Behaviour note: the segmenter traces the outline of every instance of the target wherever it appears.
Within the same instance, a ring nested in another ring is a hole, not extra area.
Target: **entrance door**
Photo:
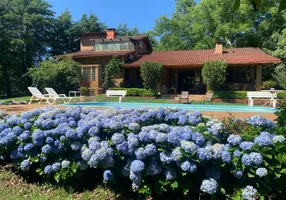
[[[194,71],[179,71],[178,78],[179,78],[178,83],[179,91],[189,91],[191,93],[195,91],[195,75]]]
[[[84,83],[85,84],[90,88],[96,88],[98,87],[98,83],[96,82],[99,80],[96,80],[98,76],[97,77],[96,69],[97,71],[97,66],[82,66],[81,70],[82,76],[82,80]]]

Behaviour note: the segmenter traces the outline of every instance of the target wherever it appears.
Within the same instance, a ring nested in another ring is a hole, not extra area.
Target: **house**
[[[221,86],[221,90],[261,90],[262,74],[262,68],[264,65],[280,63],[280,59],[271,56],[257,48],[236,48],[224,49],[222,43],[216,42],[215,49],[195,50],[170,51],[154,52],[151,44],[147,36],[130,36],[116,37],[116,29],[107,29],[106,32],[86,33],[81,33],[80,44],[80,51],[78,52],[58,56],[58,57],[69,56],[82,65],[81,69],[83,80],[91,83],[90,87],[97,91],[101,89],[104,68],[108,63],[112,56],[118,56],[124,61],[125,65],[122,74],[113,79],[116,86],[125,87],[143,87],[142,80],[140,76],[140,65],[146,61],[158,62],[162,64],[164,68],[161,84],[158,87],[162,94],[177,93],[181,91],[188,91],[195,94],[205,94],[206,88],[202,80],[201,71],[204,63],[208,61],[223,60],[228,64],[227,68],[226,83]]]

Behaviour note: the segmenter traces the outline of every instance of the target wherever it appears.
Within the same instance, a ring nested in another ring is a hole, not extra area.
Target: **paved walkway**
[[[242,112],[244,113],[232,112],[234,113],[222,112],[204,111],[202,112],[204,116],[211,116],[214,118],[218,119],[222,119],[230,116],[242,118],[246,118],[257,115],[261,115],[268,119],[273,121],[276,119],[276,115],[275,114],[267,113],[250,113]],[[22,112],[28,111],[39,107],[44,107],[47,105],[41,104],[32,104],[30,105],[6,105],[0,106],[0,109],[6,109],[6,112],[9,114],[15,113],[18,114]],[[105,109],[103,108],[96,108],[99,109]]]

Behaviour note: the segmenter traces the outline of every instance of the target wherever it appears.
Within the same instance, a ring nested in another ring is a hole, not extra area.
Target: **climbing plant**
[[[112,76],[114,76],[120,74],[121,71],[122,73],[124,62],[117,56],[113,56],[109,62],[106,66],[104,70],[103,77],[104,77],[103,82],[102,88],[106,89],[114,86],[114,84],[112,80]]]

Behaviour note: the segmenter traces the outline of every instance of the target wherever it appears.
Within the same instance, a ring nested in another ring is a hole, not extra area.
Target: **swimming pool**
[[[160,107],[179,108],[188,110],[201,111],[205,111],[224,112],[235,112],[266,113],[274,113],[275,109],[274,108],[258,106],[252,106],[254,107],[247,106],[243,106],[221,105],[211,105],[189,104],[174,104],[144,103],[122,102],[80,102],[82,103],[69,104],[65,104],[65,106],[86,106],[93,107],[112,108],[116,107],[129,108],[134,108],[149,107],[153,108]]]

